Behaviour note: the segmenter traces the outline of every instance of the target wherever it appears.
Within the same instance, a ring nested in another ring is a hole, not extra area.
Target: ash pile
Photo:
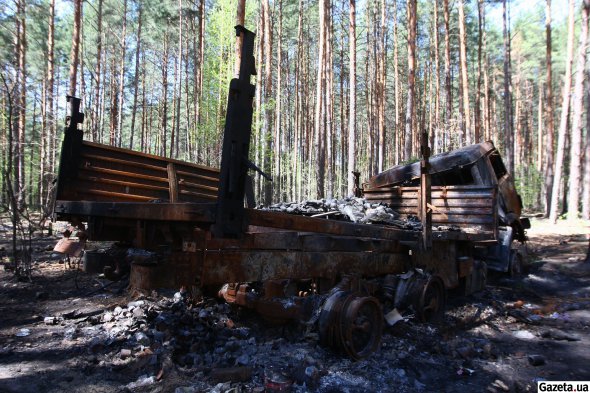
[[[402,218],[399,213],[382,203],[371,203],[363,198],[353,197],[348,197],[341,199],[329,199],[307,200],[300,202],[284,202],[278,203],[268,206],[259,206],[258,209],[312,217],[322,217],[332,219],[365,224],[378,224],[392,226],[402,229],[420,231],[422,228],[420,220],[414,216],[409,216],[406,218]]]
[[[344,391],[382,391],[394,386],[400,387],[403,392],[425,387],[416,376],[407,375],[402,368],[383,374],[383,363],[409,358],[409,341],[403,337],[381,344],[381,350],[366,359],[353,361],[342,355],[319,346],[317,332],[296,324],[278,326],[260,321],[259,317],[211,299],[194,304],[182,290],[167,296],[153,293],[149,296],[141,296],[136,300],[100,311],[80,312],[45,318],[44,324],[56,334],[63,334],[64,342],[76,343],[78,350],[86,353],[85,360],[71,365],[87,376],[92,375],[96,367],[109,371],[108,382],[114,391],[135,392],[154,392],[169,391],[177,393],[244,391],[332,392],[335,386]]]

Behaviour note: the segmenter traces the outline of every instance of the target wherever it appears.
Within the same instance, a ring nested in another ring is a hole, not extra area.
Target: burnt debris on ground
[[[435,325],[418,323],[412,314],[403,314],[403,321],[385,329],[380,348],[365,360],[353,361],[318,345],[317,332],[303,324],[273,325],[247,310],[230,306],[215,299],[190,299],[186,291],[128,292],[124,280],[106,287],[107,282],[61,264],[41,239],[36,251],[33,282],[17,282],[10,272],[1,272],[0,283],[2,320],[0,324],[0,390],[10,392],[56,392],[66,390],[96,392],[128,391],[139,392],[270,391],[284,389],[298,392],[431,391],[463,392],[468,391],[510,392],[535,391],[536,381],[546,379],[589,380],[587,347],[590,342],[590,269],[582,261],[586,239],[582,236],[554,236],[539,238],[533,236],[529,248],[534,262],[528,274],[515,278],[498,275],[492,278],[486,290],[470,297],[452,294],[443,324]],[[105,246],[92,243],[87,247]]]

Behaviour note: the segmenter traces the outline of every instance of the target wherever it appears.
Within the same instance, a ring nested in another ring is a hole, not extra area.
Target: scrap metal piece
[[[429,161],[430,153],[430,148],[428,144],[428,134],[423,131],[421,139],[421,150],[422,158],[420,164],[420,187],[419,202],[420,208],[419,213],[422,225],[422,250],[430,250],[432,247],[432,210],[427,206],[431,205],[431,178],[429,172],[430,165]]]
[[[82,252],[84,249],[86,242],[74,239],[66,238],[61,238],[54,247],[53,251],[57,252],[73,257],[80,257]]]
[[[336,287],[324,304],[318,321],[320,338],[322,344],[345,353],[355,359],[361,359],[367,357],[377,349],[380,343],[382,331],[383,319],[381,307],[378,300],[374,297]]]

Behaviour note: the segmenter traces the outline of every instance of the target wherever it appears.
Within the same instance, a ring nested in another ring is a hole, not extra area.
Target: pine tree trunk
[[[462,122],[461,126],[462,134],[462,142],[468,145],[471,144],[470,110],[469,103],[469,86],[467,65],[466,48],[465,18],[464,13],[463,0],[458,0],[459,22],[459,30],[460,52],[460,63],[461,85],[462,98],[461,115]]]
[[[403,160],[409,160],[412,155],[412,148],[413,142],[412,138],[413,132],[413,124],[415,116],[415,79],[416,57],[415,49],[416,47],[416,42],[417,24],[416,22],[417,0],[407,0],[408,30],[408,43],[407,47],[408,57],[408,87],[405,126],[404,155]]]
[[[581,184],[582,141],[582,122],[584,95],[584,82],[586,59],[586,54],[588,46],[588,22],[590,10],[590,0],[582,0],[582,15],[576,71],[576,76],[574,85],[573,104],[573,113],[571,135],[571,144],[569,180],[568,207],[568,212],[567,216],[569,220],[574,220],[578,218]]]
[[[394,85],[395,93],[394,91],[395,121],[394,120],[395,128],[394,134],[396,139],[395,142],[395,165],[399,164],[400,160],[400,154],[402,150],[402,137],[403,135],[400,128],[400,97],[399,74],[398,49],[398,23],[397,2],[394,2],[393,18],[394,20],[394,59]]]
[[[167,117],[168,105],[167,101],[168,91],[168,69],[169,51],[168,34],[169,20],[167,20],[166,25],[164,39],[164,47],[162,71],[162,83],[163,93],[161,98],[162,102],[161,124],[159,152],[160,155],[165,156],[166,154],[167,126]]]
[[[234,77],[239,77],[241,58],[241,51],[243,39],[243,35],[240,33],[236,39],[235,46],[236,60],[234,70]],[[245,22],[245,18],[246,0],[237,0],[236,21],[236,25],[244,26]]]
[[[97,55],[95,69],[95,84],[94,115],[92,129],[92,137],[93,141],[97,141],[99,137],[99,131],[101,112],[100,110],[101,106],[100,100],[101,94],[101,65],[102,43],[102,14],[103,0],[98,0],[97,19],[97,43],[96,41]]]
[[[145,49],[142,52],[143,65],[142,70],[142,113],[141,117],[142,119],[141,127],[140,144],[140,152],[146,152],[146,147],[145,140],[146,142],[147,124],[148,120],[147,115],[147,111],[146,104],[147,106],[146,95],[146,88],[145,84],[147,77],[146,68],[145,53]]]
[[[284,186],[281,171],[281,132],[282,128],[281,119],[282,110],[281,106],[282,94],[282,28],[283,21],[282,1],[278,0],[278,9],[277,54],[276,74],[277,78],[275,97],[274,141],[274,149],[273,156],[274,160],[273,171],[273,177],[274,183],[273,188],[275,201],[280,201],[280,193]]]
[[[348,172],[347,189],[348,195],[352,195],[354,188],[354,177],[353,173],[356,169],[356,87],[356,7],[355,0],[350,0],[349,3],[349,112],[348,147]]]
[[[567,43],[566,66],[565,73],[562,96],[562,106],[560,123],[558,133],[558,143],[554,168],[555,176],[551,195],[550,212],[549,217],[550,221],[554,223],[557,221],[558,205],[564,160],[569,110],[570,95],[574,46],[574,21],[575,15],[574,0],[569,0],[568,33]]]
[[[295,170],[293,174],[293,181],[294,185],[293,194],[293,200],[298,201],[301,197],[301,185],[302,181],[301,177],[303,148],[302,147],[303,127],[302,110],[303,104],[301,98],[303,94],[302,84],[303,58],[303,50],[302,46],[303,38],[303,0],[299,0],[298,5],[298,18],[296,54],[295,79],[295,108],[294,147],[293,156],[294,162],[293,166]]]
[[[333,194],[334,182],[333,153],[334,120],[333,105],[333,56],[333,45],[332,0],[326,1],[326,54],[326,82],[324,98],[325,100],[325,117],[324,144],[326,152],[325,164],[327,173],[326,195],[327,198],[332,198]]]
[[[26,118],[26,80],[27,76],[26,65],[27,38],[26,31],[26,7],[25,0],[20,0],[18,4],[18,16],[20,23],[18,34],[18,75],[17,79],[18,83],[18,126],[17,149],[17,164],[15,180],[15,187],[13,191],[16,195],[17,199],[17,205],[20,210],[23,207],[25,202],[24,196],[26,176],[25,165]]]
[[[346,102],[345,87],[345,80],[346,76],[344,72],[339,72],[339,114],[340,136],[339,140],[340,144],[340,176],[337,191],[338,189],[338,195],[343,196],[347,196],[347,183],[348,179],[347,172],[347,140],[348,136],[347,129],[348,121],[346,117],[349,109],[345,110],[348,106]],[[345,55],[344,57],[345,47],[344,42],[341,41],[339,51],[339,63],[343,69],[345,66]]]
[[[377,44],[378,48],[378,52],[376,61],[377,65],[377,75],[376,79],[377,83],[378,125],[377,124],[378,132],[378,172],[382,172],[384,169],[386,149],[385,109],[386,99],[386,83],[385,50],[386,40],[385,36],[386,30],[386,5],[385,0],[381,0],[380,17],[380,21]]]
[[[54,52],[55,12],[55,0],[51,0],[49,6],[48,34],[47,47],[47,58],[46,97],[46,121],[43,132],[45,137],[44,146],[44,153],[42,159],[43,171],[42,169],[41,178],[43,192],[41,196],[42,200],[39,202],[43,205],[47,205],[49,198],[49,177],[47,172],[50,171],[50,159],[54,125],[55,121],[54,110]]]
[[[120,61],[119,72],[118,101],[117,125],[116,140],[117,147],[121,147],[122,143],[122,128],[123,116],[124,94],[125,68],[126,46],[126,37],[127,15],[127,0],[123,0],[123,15],[121,39],[121,56]]]
[[[180,120],[181,122],[180,114],[182,91],[182,56],[183,52],[182,45],[182,36],[183,32],[182,27],[183,22],[182,13],[182,0],[179,0],[178,4],[179,10],[179,24],[178,47],[178,51],[175,75],[176,73],[175,81],[175,85],[178,84],[177,93],[178,93],[174,98],[176,102],[175,107],[175,120],[174,124],[175,128],[173,131],[173,137],[171,138],[170,155],[171,158],[178,158],[180,133]]]
[[[135,127],[137,107],[138,94],[139,86],[139,66],[141,43],[142,12],[142,7],[140,3],[138,6],[138,26],[136,44],[135,62],[134,83],[134,88],[133,103],[131,123],[130,137],[129,148],[133,149],[134,138],[135,132]],[[143,79],[145,79],[145,75],[143,75]]]
[[[542,83],[539,83],[538,94],[537,119],[537,163],[536,168],[539,173],[542,173],[543,165],[543,88]],[[539,195],[542,195],[542,190],[539,190]]]
[[[29,152],[29,158],[28,179],[28,183],[27,187],[28,195],[27,202],[29,206],[33,205],[34,196],[33,187],[33,167],[34,155],[35,149],[30,145]],[[37,121],[37,94],[35,91],[33,102],[32,123],[31,136],[31,140],[38,140],[38,136],[36,135]]]
[[[257,22],[257,36],[255,52],[256,68],[258,74],[255,80],[255,114],[254,125],[256,142],[255,155],[255,163],[264,165],[264,151],[265,144],[261,119],[263,117],[262,110],[263,83],[262,72],[262,66],[264,42],[264,24],[263,17],[264,15],[261,9]],[[256,176],[255,191],[256,200],[263,202],[264,182],[259,176]]]
[[[475,100],[474,131],[474,143],[479,143],[481,140],[481,99],[482,73],[483,28],[484,5],[483,0],[478,0],[478,59],[477,82],[477,87]]]
[[[44,173],[46,169],[46,159],[47,149],[46,140],[47,118],[47,99],[46,95],[47,93],[46,78],[43,78],[41,93],[41,115],[42,119],[41,124],[41,128],[39,140],[39,162],[37,182],[38,188],[37,198],[35,201],[43,210],[45,189],[44,180]],[[0,168],[4,169],[4,165],[0,161]],[[0,143],[3,143],[3,138],[0,138]]]
[[[445,84],[446,100],[445,123],[445,134],[443,146],[443,150],[447,149],[449,145],[448,142],[450,139],[451,126],[452,110],[452,95],[451,76],[450,53],[450,25],[449,4],[449,0],[443,0],[443,13],[445,24]]]
[[[264,169],[266,173],[272,173],[270,156],[272,148],[272,119],[272,111],[270,103],[272,98],[272,33],[270,17],[270,12],[268,0],[262,0],[263,14],[264,46],[263,50],[264,56],[264,101],[265,105],[264,116],[263,134],[265,146],[265,153],[263,158],[264,162]],[[272,200],[272,184],[269,182],[264,182],[264,202],[269,205]]]
[[[507,170],[510,174],[514,174],[514,143],[512,109],[511,73],[510,56],[510,38],[507,23],[507,13],[506,0],[503,0],[503,26],[504,48],[504,130],[505,158]]]
[[[590,59],[587,59],[587,64],[585,84],[586,98],[586,129],[584,147],[584,163],[583,184],[582,207],[582,218],[585,220],[590,220]],[[590,261],[590,248],[589,251],[589,256],[586,261]]]
[[[111,71],[111,76],[109,79],[109,90],[110,98],[109,96],[110,105],[109,144],[112,146],[116,146],[117,140],[118,109],[118,98],[116,92],[116,81],[117,73],[116,56],[112,56],[110,67]]]
[[[314,123],[315,139],[314,143],[315,157],[316,183],[316,193],[318,198],[324,198],[324,173],[325,168],[323,138],[324,133],[323,114],[323,95],[325,92],[325,75],[326,59],[325,55],[326,33],[325,0],[319,0],[319,31],[318,54],[315,104]]]
[[[69,96],[76,96],[77,70],[79,59],[80,31],[82,0],[74,0],[74,23],[72,41],[72,45],[70,58],[71,60],[70,64],[69,77]]]
[[[552,83],[552,55],[551,22],[551,0],[546,0],[546,87],[546,113],[545,115],[547,139],[545,145],[545,163],[544,167],[545,179],[544,185],[545,189],[545,217],[549,216],[552,197],[552,192],[554,179],[553,175],[554,165],[554,103]]]
[[[434,123],[433,135],[430,136],[432,141],[431,146],[434,152],[440,152],[440,99],[440,73],[439,50],[439,30],[438,7],[438,0],[433,3],[433,27],[434,49],[434,72],[435,76],[434,78],[435,100]]]

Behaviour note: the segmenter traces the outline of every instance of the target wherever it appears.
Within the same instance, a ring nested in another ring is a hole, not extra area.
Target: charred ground
[[[495,275],[490,277],[487,289],[469,298],[451,292],[444,323],[440,326],[416,323],[410,315],[403,321],[385,330],[380,350],[365,360],[356,362],[318,346],[315,329],[299,325],[275,326],[246,311],[232,308],[212,298],[193,304],[182,294],[169,291],[142,293],[127,291],[125,281],[104,287],[108,282],[67,267],[51,251],[57,238],[38,236],[35,240],[33,282],[16,280],[11,271],[0,271],[0,390],[9,392],[68,391],[104,392],[119,391],[182,392],[205,391],[262,391],[271,379],[276,384],[292,384],[294,391],[476,391],[536,391],[536,379],[589,380],[590,340],[590,265],[583,262],[587,246],[588,227],[552,226],[541,220],[533,222],[528,245],[530,268],[525,276],[513,278]],[[3,232],[0,247],[9,250],[8,234]]]

